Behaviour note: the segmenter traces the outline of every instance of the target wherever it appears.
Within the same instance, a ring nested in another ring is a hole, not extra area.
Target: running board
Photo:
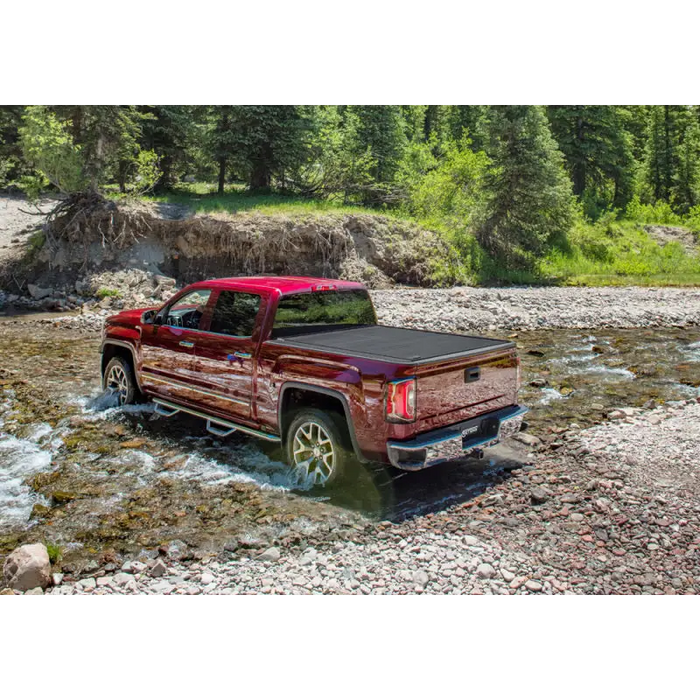
[[[170,408],[164,406],[156,402],[155,412],[160,415],[166,417],[171,417],[179,413],[180,409]]]
[[[214,425],[211,420],[207,420],[206,430],[219,437],[226,437],[231,434],[235,432],[238,428],[219,428]]]
[[[228,435],[237,430],[271,442],[279,442],[281,441],[279,436],[271,434],[213,416],[204,412],[194,409],[159,398],[152,399],[156,405],[156,411],[162,415],[167,416],[172,416],[181,411],[202,418],[207,421],[207,429],[214,434],[222,437]],[[165,410],[170,409],[171,413],[161,413],[158,407],[163,407]],[[219,428],[215,426],[223,426],[223,428]]]

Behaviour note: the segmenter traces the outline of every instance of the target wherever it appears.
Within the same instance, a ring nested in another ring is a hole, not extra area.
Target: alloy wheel
[[[107,379],[107,389],[113,394],[117,395],[119,405],[121,406],[125,404],[127,400],[129,389],[129,381],[124,368],[117,364],[111,367]]]
[[[320,424],[313,421],[308,421],[299,426],[294,434],[293,445],[293,455],[294,467],[301,481],[310,485],[324,485],[332,475],[335,467],[336,456],[332,440],[324,428]]]

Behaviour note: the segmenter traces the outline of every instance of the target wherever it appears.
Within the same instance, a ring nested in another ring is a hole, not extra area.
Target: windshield
[[[308,332],[317,332],[325,330],[336,330],[342,327],[370,325],[376,325],[377,318],[367,290],[347,290],[341,291],[331,290],[290,295],[280,298],[273,327],[272,338]]]

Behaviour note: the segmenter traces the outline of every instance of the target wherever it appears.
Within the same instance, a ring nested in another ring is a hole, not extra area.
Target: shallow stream
[[[288,478],[279,448],[237,435],[221,440],[206,433],[202,420],[186,417],[164,418],[155,414],[151,404],[117,409],[100,393],[98,338],[36,325],[26,326],[2,323],[0,327],[0,556],[21,542],[41,540],[60,545],[65,561],[105,558],[112,552],[155,551],[159,545],[178,538],[194,548],[215,550],[228,543],[233,549],[261,543],[312,541],[316,538],[341,537],[370,519],[401,519],[473,498],[522,462],[526,450],[502,446],[486,460],[445,465],[411,475],[379,467],[359,471],[332,492],[297,492]],[[698,329],[656,329],[652,330],[520,332],[516,337],[523,364],[522,402],[531,407],[529,431],[542,435],[575,422],[582,427],[600,421],[612,408],[697,397],[700,393],[700,334]]]

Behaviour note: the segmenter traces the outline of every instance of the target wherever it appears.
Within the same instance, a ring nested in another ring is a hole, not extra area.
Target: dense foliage
[[[234,186],[254,196],[294,197],[316,202],[369,207],[417,219],[446,233],[466,260],[496,261],[512,270],[530,270],[546,256],[565,255],[584,223],[632,216],[688,222],[700,222],[700,108],[693,106],[481,106],[477,105],[345,106],[237,106],[17,106],[0,108],[0,187],[16,186],[34,194],[48,187],[62,192],[167,193],[192,183],[212,182],[222,197]]]

